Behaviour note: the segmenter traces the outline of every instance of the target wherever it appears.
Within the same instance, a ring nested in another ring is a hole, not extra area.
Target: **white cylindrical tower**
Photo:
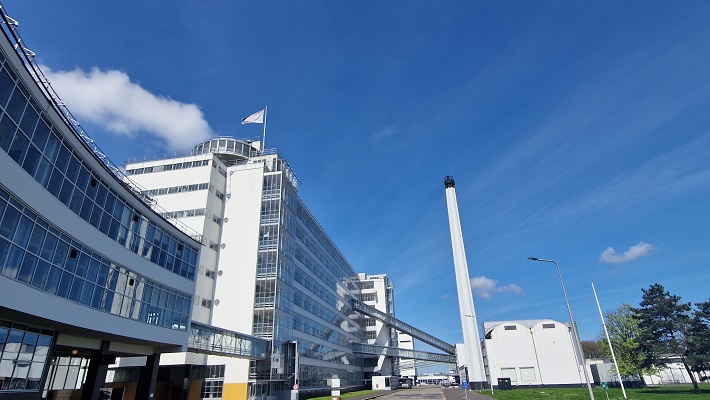
[[[460,311],[466,354],[469,381],[472,387],[478,388],[487,382],[485,374],[476,314],[475,312],[462,234],[455,189],[455,183],[453,177],[447,176],[444,183],[446,195],[454,263]]]

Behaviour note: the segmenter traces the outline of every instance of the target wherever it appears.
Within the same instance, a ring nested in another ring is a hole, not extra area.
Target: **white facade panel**
[[[558,322],[548,322],[537,323],[531,329],[535,342],[541,374],[541,380],[543,384],[580,384],[585,383],[583,372],[576,359],[570,328],[566,325]],[[554,323],[555,328],[546,328],[544,324],[551,324]]]
[[[256,273],[261,206],[261,194],[263,182],[263,164],[250,164],[252,165],[231,167],[228,171],[231,189],[229,198],[226,203],[224,217],[228,221],[223,224],[224,247],[220,249],[218,269],[218,282],[215,298],[220,303],[215,307],[212,325],[252,335],[252,327]]]

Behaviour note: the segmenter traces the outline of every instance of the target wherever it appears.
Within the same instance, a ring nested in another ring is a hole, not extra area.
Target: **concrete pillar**
[[[106,341],[102,341],[100,349],[91,351],[91,354],[85,382],[82,388],[81,400],[97,400],[99,397],[99,393],[105,382],[106,376],[108,369],[108,365],[115,362],[115,356],[109,355],[109,350],[110,342]]]
[[[137,385],[135,399],[138,400],[153,400],[156,386],[160,358],[160,354],[157,353],[147,357],[145,366],[141,368]]]

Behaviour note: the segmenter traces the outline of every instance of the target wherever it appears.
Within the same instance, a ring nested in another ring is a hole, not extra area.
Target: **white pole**
[[[263,131],[262,146],[262,155],[265,151],[265,142],[266,132],[267,116],[268,106],[265,106],[264,113]]]
[[[468,371],[469,385],[482,386],[487,380],[484,369],[483,358],[481,352],[481,344],[471,287],[458,208],[455,187],[455,182],[451,176],[447,176],[444,183],[446,196],[454,265],[458,296],[459,306]]]
[[[603,314],[600,305],[595,288],[594,284],[592,281],[591,283],[598,308],[603,327],[605,333],[612,357],[614,364],[616,368],[617,375],[620,383],[624,399],[628,399],[627,398],[622,378],[619,369],[618,365],[610,338],[608,332]]]

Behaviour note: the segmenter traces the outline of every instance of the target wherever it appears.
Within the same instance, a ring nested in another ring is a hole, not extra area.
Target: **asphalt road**
[[[416,387],[411,389],[401,389],[377,398],[377,400],[399,400],[406,399],[429,400],[466,400],[466,395],[468,395],[468,400],[491,400],[488,398],[480,395],[474,392],[465,393],[463,389],[459,388],[442,388],[438,386],[431,385],[431,386]]]

